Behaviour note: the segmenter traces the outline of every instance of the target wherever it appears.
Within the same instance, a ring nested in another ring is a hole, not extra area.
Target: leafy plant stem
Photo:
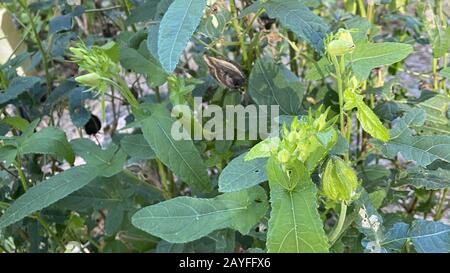
[[[343,83],[341,67],[341,63],[342,63],[344,59],[342,56],[341,58],[340,63],[338,60],[336,56],[331,57],[336,70],[336,76],[338,91],[339,101],[340,113],[339,111],[340,123],[340,128],[342,135],[345,135],[344,110],[344,104],[343,87]]]
[[[298,76],[298,64],[296,60],[296,51],[291,47],[289,47],[289,53],[291,62],[290,63],[291,69],[294,74]],[[288,36],[289,40],[295,43],[296,41],[294,33],[292,31],[288,31]]]
[[[170,199],[171,197],[171,192],[169,186],[167,182],[167,178],[165,170],[163,165],[159,159],[156,160],[158,168],[158,172],[160,175],[161,181],[164,191],[166,199]]]
[[[367,17],[366,10],[364,4],[362,0],[357,0],[358,6],[360,13],[361,17]]]
[[[25,175],[21,167],[21,162],[19,161],[15,162],[14,161],[14,165],[19,175],[22,186],[25,192],[29,189],[28,188]]]
[[[350,143],[351,137],[351,128],[352,124],[353,112],[350,111],[347,116],[347,136],[346,134],[347,143]],[[349,150],[344,156],[347,161],[349,158],[349,152],[350,154]]]
[[[331,245],[333,245],[339,237],[345,221],[347,209],[347,206],[343,200],[341,203],[341,208],[337,225],[333,232],[329,238]]]
[[[441,194],[438,206],[437,211],[434,217],[434,220],[437,221],[441,219],[442,218],[442,214],[444,210],[444,206],[445,200],[448,190],[449,189],[443,189],[441,192]]]
[[[439,80],[438,82],[437,64],[438,59],[437,58],[433,58],[432,68],[433,78],[433,87],[434,91],[437,91],[439,87],[438,84]]]
[[[367,14],[367,18],[370,23],[373,23],[374,21],[374,5],[373,1],[368,1]]]
[[[36,219],[42,226],[53,240],[64,250],[65,248],[64,244],[58,237],[51,229],[50,227],[38,212],[35,216]]]
[[[248,59],[248,55],[247,50],[244,39],[244,36],[241,29],[238,19],[237,11],[236,7],[235,0],[230,0],[230,8],[231,12],[233,15],[232,24],[237,34],[242,52],[243,62],[248,69],[247,63]]]
[[[30,10],[27,6],[26,1],[22,0],[19,1],[19,2],[26,14],[29,19],[31,28],[36,41],[36,45],[37,45],[40,52],[41,52],[44,70],[47,86],[47,91],[48,95],[50,95],[52,88],[52,81],[51,77],[49,73],[48,62],[48,56],[42,44],[41,39],[37,31],[33,16],[31,14]]]
[[[123,6],[117,5],[109,7],[95,9],[91,9],[85,10],[85,14],[86,13],[101,12],[108,11],[120,8]]]

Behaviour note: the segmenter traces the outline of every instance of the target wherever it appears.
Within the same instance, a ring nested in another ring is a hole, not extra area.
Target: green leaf
[[[398,127],[391,130],[391,138],[386,144],[375,140],[371,141],[387,158],[395,159],[398,153],[401,153],[405,159],[415,161],[420,166],[425,167],[434,161],[439,159],[448,163],[450,163],[450,136],[439,135],[435,136],[412,136],[410,131],[405,125],[398,125]]]
[[[123,137],[120,142],[123,149],[130,157],[137,159],[152,159],[156,158],[155,152],[153,151],[148,143],[145,139],[143,135],[139,134],[135,135],[128,135]]]
[[[280,142],[280,140],[277,136],[272,138],[268,138],[260,142],[251,148],[250,150],[245,156],[244,160],[247,161],[253,160],[259,158],[271,157],[271,152],[277,149]]]
[[[381,245],[385,248],[391,249],[399,252],[408,239],[412,242],[417,252],[422,253],[446,253],[450,252],[450,226],[444,224],[440,222],[421,220],[415,220],[410,227],[407,223],[396,223],[385,235],[381,243]]]
[[[268,180],[267,179],[265,168],[268,159],[260,158],[249,161],[244,160],[246,154],[243,154],[233,159],[225,168],[224,168],[219,177],[218,183],[220,192],[233,192],[238,191],[252,187],[261,183]]]
[[[395,43],[390,42],[388,43],[377,43],[361,42],[356,44],[355,50],[346,57],[346,65],[350,64],[353,72],[358,79],[362,81],[367,79],[372,69],[386,65],[391,65],[404,59],[413,51],[413,47],[409,44]],[[325,57],[316,62],[305,78],[308,80],[318,80],[329,76],[334,70],[332,63]]]
[[[5,212],[0,219],[0,229],[18,221],[29,215],[50,205],[91,182],[98,174],[97,168],[84,165],[80,166],[74,167],[50,178],[34,186],[16,200]]]
[[[6,145],[1,147],[0,148],[0,162],[5,162],[5,166],[7,166],[11,165],[14,161],[16,157],[17,153],[17,148],[14,146],[10,145]]]
[[[112,190],[114,183],[110,183],[112,182],[110,178],[98,177],[92,181],[92,182],[55,203],[53,207],[59,208],[63,208],[69,210],[74,210],[80,212],[90,211],[98,209],[108,209],[113,208],[122,203],[126,202],[125,198],[118,193],[114,190]]]
[[[431,39],[433,57],[435,58],[439,58],[444,56],[448,51],[450,47],[450,28],[442,29],[440,25],[439,26],[438,24],[436,28],[431,30],[430,41]]]
[[[147,207],[143,208],[133,215],[132,220],[133,225],[151,234],[159,237],[171,243],[181,243],[193,241],[207,235],[216,230],[226,228],[232,228],[237,230],[243,234],[247,234],[250,230],[265,214],[268,208],[267,197],[264,190],[260,187],[254,187],[249,189],[237,192],[223,194],[211,199],[206,199],[186,197],[179,197]]]
[[[428,221],[422,220],[415,220],[412,225],[408,233],[408,237],[412,242],[417,252],[422,253],[446,253],[450,252],[450,226],[444,224],[439,222]]]
[[[398,62],[406,58],[409,54],[413,52],[413,47],[408,44],[396,43],[389,42],[385,43],[363,43],[357,44],[355,49],[350,58],[351,62],[352,70],[359,80],[363,80],[367,79],[372,69],[386,65],[390,65]]]
[[[206,170],[206,166],[203,161],[198,151],[191,140],[175,140],[171,134],[171,128],[174,121],[170,116],[170,113],[165,109],[163,105],[158,105],[150,117],[143,121],[142,131],[145,138],[159,159],[183,181],[197,190],[209,191],[211,188],[210,180]]]
[[[447,78],[445,79],[450,79],[450,67],[444,67],[446,68],[442,69],[440,73],[442,77]]]
[[[14,116],[16,117],[6,117],[1,120],[0,123],[4,123],[9,125],[22,131],[23,131],[29,126],[29,122],[26,120],[18,116]]]
[[[344,95],[345,101],[345,110],[350,110],[356,107],[357,109],[357,117],[361,124],[364,130],[372,136],[384,142],[388,141],[390,137],[389,132],[383,125],[379,119],[373,111],[365,104],[363,100],[363,96],[356,94],[352,91],[346,90]]]
[[[282,65],[277,65],[271,60],[263,60],[259,59],[255,63],[250,75],[248,89],[249,94],[258,105],[279,105],[281,114],[298,115],[300,113],[304,92],[304,86],[292,72]]]
[[[272,209],[269,222],[269,226],[266,245],[268,252],[328,252],[329,247],[328,240],[323,229],[323,224],[317,209],[317,189],[309,177],[304,175],[300,180],[295,189],[291,191],[286,190],[276,181],[277,177],[271,177],[270,173],[268,172],[271,195],[271,203]]]
[[[303,39],[307,42],[318,52],[322,52],[324,48],[323,41],[329,28],[322,19],[311,11],[302,1],[294,0],[273,0],[262,4],[270,17],[278,19],[282,25],[295,33],[299,38]]]
[[[160,62],[168,74],[172,73],[176,67],[180,56],[198,25],[206,5],[206,0],[175,0],[170,6],[161,21],[160,25],[158,41],[158,54]]]
[[[63,131],[55,127],[47,127],[30,136],[23,139],[19,142],[19,153],[22,154],[36,153],[39,154],[51,154],[59,156],[63,156],[70,164],[74,164],[75,156],[69,143],[67,140],[66,135]]]
[[[134,72],[144,74],[148,76],[149,80],[150,87],[153,87],[161,85],[166,82],[167,75],[157,62],[157,61],[152,58],[144,56],[136,50],[132,48],[122,45],[120,48],[120,62],[126,69],[130,69]]]
[[[88,139],[76,139],[71,141],[72,148],[73,148],[77,155],[81,156],[86,162],[88,166],[97,167],[99,176],[111,177],[116,174],[122,171],[124,163],[125,163],[127,156],[123,150],[119,148],[116,144],[112,143],[110,145],[107,149],[103,150],[92,141]]]
[[[411,185],[417,188],[424,188],[428,190],[436,190],[441,189],[450,188],[450,170],[441,169],[433,170],[429,170],[424,168],[417,167],[411,168],[407,170],[407,174],[399,180],[399,185]]]
[[[310,81],[319,80],[324,78],[330,75],[334,72],[334,67],[332,63],[325,57],[324,57],[319,60],[320,61],[312,63],[313,67],[307,72],[305,79]]]
[[[49,33],[52,34],[61,31],[70,30],[72,27],[72,14],[64,14],[66,15],[57,16],[53,17],[49,22]]]
[[[7,102],[18,97],[18,96],[32,87],[37,83],[41,81],[41,79],[37,77],[15,77],[11,82],[8,87],[4,92],[0,92],[0,104],[6,103]]]

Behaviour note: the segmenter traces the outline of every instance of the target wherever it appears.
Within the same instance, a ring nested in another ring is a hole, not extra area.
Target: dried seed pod
[[[101,127],[101,123],[100,119],[96,116],[92,114],[91,113],[91,117],[84,127],[85,130],[88,135],[94,135],[98,133],[100,131]]]
[[[235,90],[242,90],[246,82],[245,76],[241,69],[239,65],[233,62],[224,60],[219,58],[203,55],[204,59],[212,76],[219,82],[228,88]]]

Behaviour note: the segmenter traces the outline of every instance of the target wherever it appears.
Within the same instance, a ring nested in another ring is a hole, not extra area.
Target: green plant
[[[1,25],[2,45],[0,72],[0,252],[402,252],[450,252],[450,232],[448,192],[450,185],[450,90],[445,81],[450,79],[448,14],[442,2],[403,1],[197,0],[82,1],[81,6],[68,1],[29,3],[23,0],[3,1],[0,9],[9,13],[12,19]],[[255,131],[271,127],[274,131],[252,137]],[[421,49],[431,47],[429,64]],[[277,106],[278,113],[269,111],[265,106]]]

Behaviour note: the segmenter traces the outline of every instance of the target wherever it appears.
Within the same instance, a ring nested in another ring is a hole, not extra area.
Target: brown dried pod
[[[235,90],[239,90],[243,91],[243,87],[245,86],[246,82],[245,76],[241,69],[239,65],[233,62],[225,60],[215,57],[204,55],[204,60],[208,67],[210,74],[219,82],[228,88]]]

